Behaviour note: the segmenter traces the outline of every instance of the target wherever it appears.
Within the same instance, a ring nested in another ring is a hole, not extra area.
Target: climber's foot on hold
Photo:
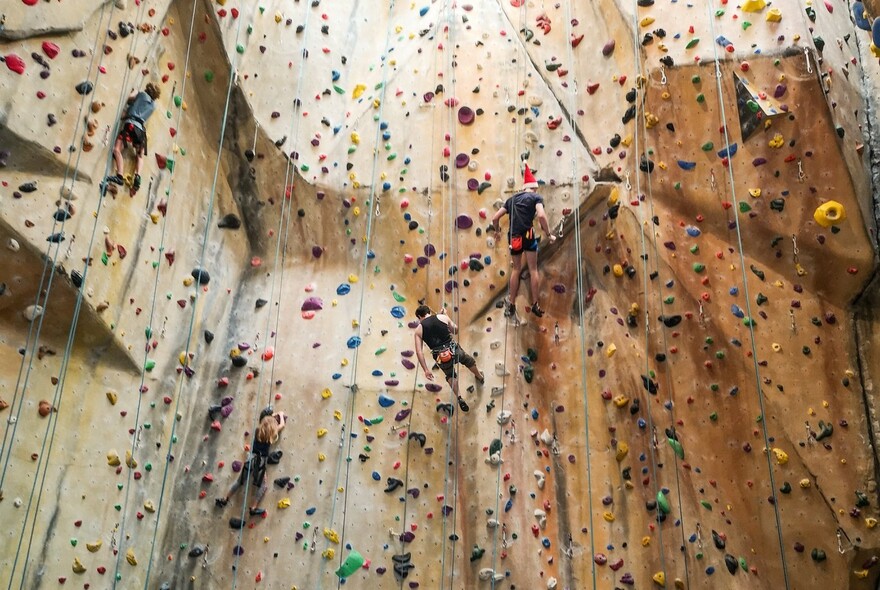
[[[139,174],[135,174],[133,181],[132,188],[134,192],[138,191],[141,185],[141,177]]]
[[[535,316],[539,318],[543,316],[545,312],[544,311],[539,305],[537,301],[535,302],[534,302],[530,309],[530,310]]]
[[[262,516],[266,514],[266,510],[262,508],[258,507],[251,507],[249,511],[250,515],[253,516]]]
[[[226,506],[228,502],[228,498],[219,498],[219,497],[215,499],[215,506],[218,508],[222,508]]]
[[[469,411],[469,407],[466,401],[460,396],[458,398],[458,405],[460,409],[464,412],[468,412]]]
[[[119,174],[114,175],[106,177],[108,181],[118,185],[121,186],[124,184],[124,180],[123,176]]]
[[[505,300],[504,305],[504,317],[511,318],[516,316],[516,306],[512,302]]]

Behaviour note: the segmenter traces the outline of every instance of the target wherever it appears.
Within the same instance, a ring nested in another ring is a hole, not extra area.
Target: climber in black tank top
[[[432,356],[443,371],[449,384],[458,398],[461,409],[467,411],[467,404],[458,393],[457,373],[455,369],[455,364],[461,364],[471,371],[480,385],[484,383],[483,373],[477,368],[475,359],[464,351],[453,338],[458,329],[455,323],[445,314],[433,314],[428,306],[420,305],[416,310],[416,316],[420,322],[415,332],[415,346],[417,357],[428,381],[434,381],[434,375],[428,367],[422,351],[423,344],[427,344],[431,350]]]

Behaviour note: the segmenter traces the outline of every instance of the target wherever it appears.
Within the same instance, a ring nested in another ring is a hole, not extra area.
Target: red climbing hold
[[[50,59],[54,59],[58,54],[60,50],[59,46],[56,44],[45,40],[42,44],[42,48],[44,52]]]
[[[36,5],[38,0],[22,0],[23,3],[28,6],[32,6]]]
[[[15,54],[8,54],[5,58],[6,64],[9,69],[14,72],[20,75],[24,73],[25,69],[25,63],[20,57]]]

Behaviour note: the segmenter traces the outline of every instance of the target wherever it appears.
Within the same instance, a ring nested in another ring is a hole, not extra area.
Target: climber
[[[132,189],[136,191],[140,188],[141,180],[140,174],[143,163],[143,158],[147,151],[147,145],[146,122],[155,109],[155,102],[161,95],[160,88],[152,83],[148,83],[142,92],[132,92],[127,101],[127,108],[121,120],[120,131],[116,139],[113,153],[116,169],[116,174],[107,178],[118,185],[124,185],[123,170],[124,166],[123,149],[129,144],[135,149],[137,157]]]
[[[215,505],[222,508],[226,506],[230,497],[244,486],[249,477],[258,490],[249,512],[251,516],[260,516],[265,514],[266,510],[258,506],[267,490],[266,477],[266,466],[269,461],[270,453],[270,446],[278,440],[280,432],[285,427],[287,416],[281,412],[273,412],[271,405],[262,411],[251,451],[247,460],[244,464],[237,479],[232,485],[225,497],[215,499]]]
[[[524,181],[521,191],[511,196],[494,215],[492,220],[496,243],[500,238],[500,219],[509,213],[511,217],[508,238],[512,259],[512,266],[508,298],[505,302],[505,317],[515,316],[516,311],[515,302],[519,288],[519,282],[522,269],[522,256],[524,252],[529,271],[531,296],[533,303],[529,310],[538,317],[543,317],[544,311],[539,305],[539,277],[537,263],[537,255],[539,239],[536,235],[532,224],[537,216],[541,227],[551,243],[555,242],[556,236],[551,233],[549,225],[544,209],[542,197],[533,191],[538,188],[538,184],[528,164],[525,164]]]
[[[459,406],[463,411],[467,412],[469,408],[466,402],[458,393],[457,373],[454,368],[456,363],[462,364],[471,371],[480,385],[484,384],[484,374],[477,368],[475,359],[463,350],[453,337],[458,331],[457,325],[446,314],[433,314],[430,308],[423,304],[416,309],[415,314],[420,323],[416,329],[414,337],[416,354],[427,379],[432,382],[435,377],[427,365],[422,350],[423,343],[428,345],[434,359],[444,373],[450,386],[457,397]]]

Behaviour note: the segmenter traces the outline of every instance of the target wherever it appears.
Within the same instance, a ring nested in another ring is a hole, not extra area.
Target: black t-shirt
[[[543,198],[538,194],[531,192],[522,192],[514,195],[505,202],[504,207],[510,217],[510,227],[509,234],[522,236],[531,228],[536,214],[536,204],[543,204]]]
[[[420,321],[423,331],[422,338],[425,343],[430,347],[432,351],[440,348],[451,343],[452,337],[449,326],[435,315],[432,315]]]

